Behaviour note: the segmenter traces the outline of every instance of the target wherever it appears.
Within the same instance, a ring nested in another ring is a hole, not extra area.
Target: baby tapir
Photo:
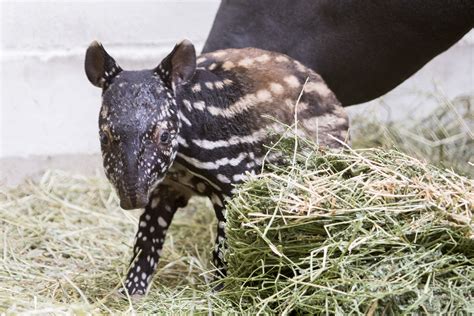
[[[86,51],[85,70],[88,78],[93,85],[102,88],[102,105],[99,116],[99,132],[105,173],[119,195],[121,207],[125,209],[145,208],[139,223],[131,266],[125,284],[128,294],[144,294],[160,257],[167,230],[177,209],[186,205],[192,195],[208,196],[213,204],[218,221],[216,243],[213,255],[214,264],[221,273],[225,274],[222,250],[225,234],[225,203],[233,192],[233,184],[242,181],[247,173],[255,173],[260,170],[267,150],[264,145],[271,142],[269,130],[282,126],[277,121],[291,125],[297,116],[300,131],[323,146],[338,147],[339,143],[333,138],[345,140],[348,128],[348,118],[335,96],[316,73],[285,55],[253,48],[221,50],[202,55],[196,59],[195,49],[191,42],[185,40],[175,46],[171,53],[153,70],[123,71],[100,43],[94,41]],[[281,160],[277,155],[269,155],[268,160]]]

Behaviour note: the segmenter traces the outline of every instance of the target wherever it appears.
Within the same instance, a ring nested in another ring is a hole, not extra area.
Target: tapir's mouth
[[[117,191],[120,201],[120,205],[122,209],[129,210],[145,208],[148,203],[153,192],[155,192],[158,186],[162,181],[164,179],[164,175],[160,176],[151,186],[147,185],[141,185],[138,183],[134,184],[130,184],[124,181],[122,186],[116,186]]]
[[[130,210],[143,208],[147,205],[149,200],[148,196],[148,192],[145,190],[118,190],[120,202],[120,207],[126,210]]]
[[[120,207],[125,210],[129,210],[145,208],[148,202],[148,200],[140,200],[134,201],[130,199],[121,199],[120,202]]]

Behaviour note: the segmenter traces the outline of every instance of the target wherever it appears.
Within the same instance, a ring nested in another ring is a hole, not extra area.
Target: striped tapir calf
[[[225,202],[233,194],[233,185],[242,181],[245,176],[259,171],[272,136],[267,132],[278,125],[275,120],[288,124],[294,123],[296,112],[301,132],[323,146],[338,147],[340,143],[334,139],[345,140],[348,128],[348,118],[335,96],[316,73],[285,55],[253,48],[220,50],[196,58],[194,46],[186,40],[177,45],[169,55],[153,70],[123,71],[100,43],[94,41],[86,51],[85,66],[86,74],[92,84],[102,89],[102,105],[99,116],[99,133],[105,174],[118,192],[121,207],[125,209],[145,208],[140,220],[134,248],[134,254],[125,284],[128,294],[144,294],[159,260],[167,230],[177,209],[186,205],[192,195],[208,196],[213,204],[218,222],[216,243],[212,260],[220,272],[225,273],[222,251],[225,234]],[[275,155],[267,159],[275,161],[282,158]]]

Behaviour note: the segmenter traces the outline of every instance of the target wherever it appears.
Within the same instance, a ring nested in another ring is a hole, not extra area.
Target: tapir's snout
[[[135,202],[130,199],[124,199],[120,201],[120,207],[125,210],[129,210],[145,208],[145,205],[146,207],[148,201],[145,199],[136,200],[136,202]]]
[[[130,210],[144,208],[148,203],[148,195],[146,190],[140,190],[134,189],[136,190],[119,190],[120,207],[126,210]]]

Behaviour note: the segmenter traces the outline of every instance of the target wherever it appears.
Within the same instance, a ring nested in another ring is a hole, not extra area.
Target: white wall
[[[39,172],[44,168],[54,168],[73,169],[79,165],[81,170],[100,167],[97,120],[100,102],[100,90],[90,85],[85,76],[83,66],[85,49],[93,39],[99,39],[124,69],[153,68],[176,42],[184,38],[192,39],[199,51],[208,34],[219,4],[218,0],[129,1],[85,1],[1,2],[1,52],[0,159],[0,182],[7,182]],[[474,95],[474,34],[472,31],[465,39],[429,64],[416,75],[383,98],[393,104],[395,116],[401,117],[415,108],[422,112],[412,96],[413,90],[434,91],[433,82],[438,82],[449,97],[464,94]],[[357,112],[357,108],[353,108],[350,113]]]
[[[211,27],[219,2],[215,0],[187,0],[183,1],[124,1],[93,2],[77,1],[64,3],[58,1],[36,2],[3,2],[1,15],[2,37],[1,107],[2,111],[0,157],[86,153],[95,153],[99,150],[97,138],[97,120],[100,101],[100,90],[89,84],[84,72],[84,53],[89,43],[95,39],[100,40],[123,68],[153,68],[178,40],[185,38],[192,40],[200,51]]]

